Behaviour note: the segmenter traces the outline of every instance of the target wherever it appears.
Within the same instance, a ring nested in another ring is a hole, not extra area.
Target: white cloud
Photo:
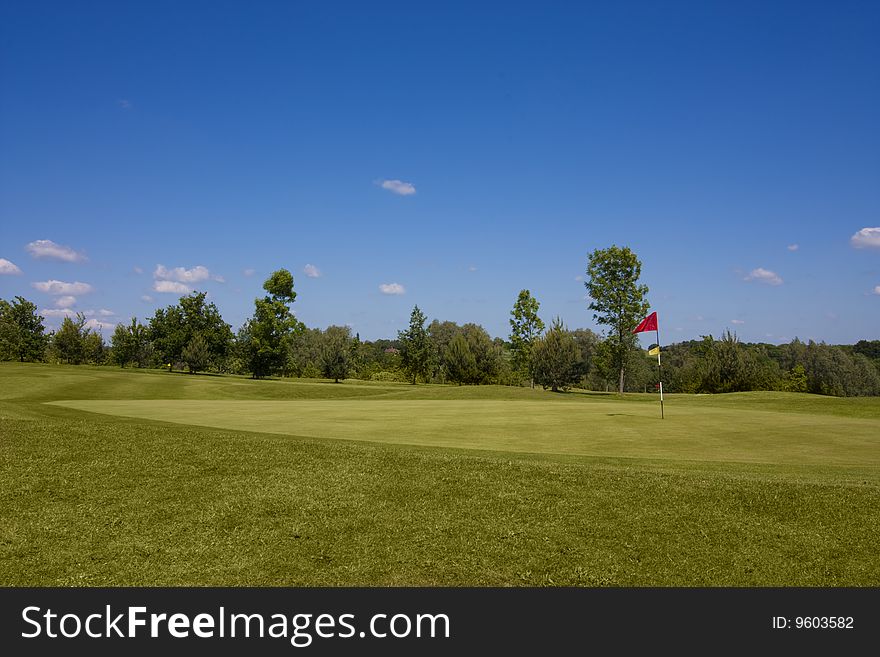
[[[99,309],[98,311],[98,315],[105,317],[113,316],[116,314],[112,311],[107,309]]]
[[[167,280],[155,280],[153,286],[153,290],[160,293],[164,293],[187,294],[191,292],[191,288],[179,282]]]
[[[76,312],[68,308],[52,308],[48,309],[44,309],[40,311],[40,314],[45,317],[53,318],[74,317],[76,314]]]
[[[851,238],[851,245],[855,248],[880,248],[880,227],[865,227],[854,234]]]
[[[247,268],[242,271],[243,276],[247,277],[251,277],[255,274],[255,270],[252,268]]]
[[[158,280],[165,280],[191,283],[204,281],[210,279],[210,271],[205,267],[200,265],[189,269],[178,267],[170,269],[161,264],[157,264],[156,268],[153,273],[154,278]]]
[[[144,273],[144,271],[141,267],[137,266],[136,265],[133,269],[134,273],[139,274],[139,275]]]
[[[49,318],[61,318],[68,317],[75,318],[78,312],[68,308],[51,308],[42,310],[41,309],[40,314]],[[87,328],[94,330],[111,329],[116,326],[111,323],[107,323],[93,318],[87,320],[84,325]],[[93,310],[82,311],[82,315],[87,317],[96,314]]]
[[[33,287],[38,290],[54,296],[68,295],[75,296],[89,293],[93,291],[93,287],[89,284],[76,281],[77,282],[70,283],[56,280],[51,280],[31,283]]]
[[[880,285],[876,286],[875,286],[873,290],[873,294],[878,295],[880,295]]]
[[[311,264],[306,264],[303,270],[306,276],[310,278],[317,278],[321,276],[320,270],[315,266]]]
[[[60,260],[68,262],[79,262],[87,260],[84,254],[76,251],[68,246],[60,245],[50,240],[36,240],[26,245],[26,250],[35,258],[47,258]]]
[[[6,259],[0,257],[0,275],[19,275],[23,273],[20,268],[12,262]]]
[[[77,300],[74,296],[67,295],[59,297],[55,300],[55,306],[58,308],[70,308],[74,306]]]
[[[111,323],[104,322],[94,319],[90,319],[85,323],[85,327],[90,329],[94,331],[100,331],[104,329],[111,329],[115,328],[115,324]]]
[[[389,283],[387,284],[380,284],[379,289],[382,294],[389,295],[402,295],[406,292],[404,286],[398,283]]]
[[[786,247],[789,251],[793,252],[798,250],[800,246],[796,243],[793,244],[791,244]]]
[[[468,268],[468,271],[471,272],[475,272],[479,269],[474,265],[470,265]]]
[[[132,104],[129,100],[125,99],[120,99],[116,102],[119,106],[119,107],[125,110],[129,110],[132,108]]]
[[[758,267],[760,268],[753,269],[743,280],[748,281],[756,281],[773,286],[777,286],[783,284],[783,279],[773,271]]]
[[[575,277],[574,280],[578,282],[582,282],[583,280],[583,276],[579,275]]]
[[[733,319],[732,318],[731,323],[737,325],[741,325],[745,324],[745,320]]]
[[[416,193],[416,188],[412,183],[406,182],[396,179],[387,179],[379,182],[379,184],[382,188],[395,194],[404,196],[413,195]]]
[[[155,279],[161,281],[173,281],[191,284],[209,280],[213,280],[219,282],[225,282],[225,280],[221,275],[212,274],[208,268],[201,265],[196,266],[190,269],[182,267],[177,267],[170,269],[161,264],[157,264],[156,268],[153,273]]]
[[[140,297],[142,302],[150,303],[154,301],[154,297],[145,294]]]

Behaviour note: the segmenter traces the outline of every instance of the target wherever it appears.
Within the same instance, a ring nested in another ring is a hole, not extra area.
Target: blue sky
[[[0,298],[21,294],[37,303],[56,327],[66,306],[108,326],[174,302],[183,287],[206,290],[235,329],[249,315],[269,271],[286,266],[295,275],[296,314],[310,326],[349,324],[365,338],[394,337],[416,303],[432,318],[479,322],[494,335],[507,336],[509,312],[521,288],[531,289],[546,321],[559,314],[570,327],[594,327],[581,280],[589,251],[617,243],[637,251],[665,343],[733,329],[745,340],[779,342],[796,336],[838,343],[880,338],[880,44],[880,6],[875,2],[699,2],[591,3],[344,3],[260,2],[3,3],[0,19],[0,273]]]

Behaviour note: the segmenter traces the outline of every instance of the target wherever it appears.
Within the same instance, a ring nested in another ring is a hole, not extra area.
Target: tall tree
[[[530,375],[531,351],[534,341],[539,338],[545,327],[543,322],[537,315],[540,305],[527,289],[522,289],[511,313],[510,324],[511,328],[510,341],[514,368],[524,376],[530,376],[530,385],[534,388],[534,380]]]
[[[224,322],[215,304],[206,300],[206,292],[194,292],[189,295],[180,297],[178,304],[157,310],[149,325],[150,340],[163,361],[173,368],[176,363],[184,361],[183,352],[197,334],[201,336],[209,355],[209,359],[219,365],[228,354],[232,339],[231,327]]]
[[[403,366],[406,373],[414,385],[419,377],[427,380],[434,370],[436,361],[436,351],[425,327],[426,317],[416,304],[411,314],[409,327],[404,331],[399,331],[398,338],[400,345],[400,353]]]
[[[462,326],[461,333],[466,340],[470,351],[475,361],[475,366],[472,377],[467,382],[477,384],[488,384],[497,376],[500,369],[502,356],[500,347],[494,342],[483,327],[474,323],[469,323]]]
[[[304,327],[300,330],[295,331],[285,343],[287,353],[285,369],[295,376],[306,376],[307,370],[310,376],[318,376],[311,371],[319,368],[321,357],[321,351],[323,343],[323,332],[318,328],[310,329]]]
[[[369,349],[368,345],[362,342],[358,332],[350,342],[349,355],[349,371],[353,372],[353,376],[359,377],[366,362],[367,356]]]
[[[169,366],[169,370],[173,370],[176,363],[180,362],[183,349],[189,340],[184,325],[183,313],[180,305],[172,305],[156,310],[154,315],[149,321],[149,338],[161,362]]]
[[[37,314],[37,306],[21,296],[17,296],[10,302],[0,299],[0,360],[39,361],[44,360],[46,347],[49,341],[49,336],[45,335],[44,318]]]
[[[114,332],[111,337],[111,347],[112,351],[111,356],[112,361],[124,368],[126,365],[134,360],[132,341],[127,326],[119,322],[115,327]]]
[[[462,333],[457,333],[450,341],[446,350],[444,367],[447,379],[460,385],[474,380],[477,375],[477,362],[471,350],[467,340]]]
[[[77,313],[75,320],[65,316],[60,327],[53,337],[53,346],[58,355],[59,359],[64,360],[69,364],[80,364],[85,358],[85,338],[91,331],[85,326],[87,321],[83,313]]]
[[[580,363],[577,369],[580,379],[585,379],[590,375],[594,362],[599,341],[599,336],[590,329],[576,329],[569,332],[572,337],[578,346],[581,356]]]
[[[210,364],[214,364],[219,370],[229,352],[233,336],[230,325],[223,321],[221,314],[215,304],[206,300],[206,293],[200,292],[195,292],[190,295],[181,297],[179,303],[182,314],[185,341],[184,348],[188,345],[198,336],[204,341],[204,351],[207,357],[202,360],[203,369],[207,369]],[[201,352],[202,347],[196,343]]]
[[[151,347],[147,327],[137,321],[137,317],[132,317],[130,325],[117,324],[111,337],[112,351],[112,360],[122,367],[133,362],[139,367],[143,367],[149,360]]]
[[[427,329],[429,337],[434,346],[435,352],[437,356],[437,373],[445,375],[447,371],[447,367],[448,349],[452,340],[462,329],[459,325],[451,321],[442,321],[435,319],[429,324]]]
[[[83,358],[83,362],[91,363],[98,365],[102,364],[105,358],[106,346],[102,335],[100,331],[89,330],[85,333],[82,340]]]
[[[605,342],[613,365],[619,374],[619,392],[624,392],[626,367],[628,354],[636,347],[636,336],[631,332],[647,312],[649,305],[646,299],[648,287],[638,282],[641,272],[641,264],[637,256],[627,247],[612,246],[608,248],[595,250],[588,257],[585,286],[592,301],[588,307],[594,311],[593,319],[598,323],[609,327],[608,334]]]
[[[560,388],[564,389],[577,382],[580,378],[581,350],[574,338],[565,328],[560,318],[556,318],[552,323],[550,328],[544,336],[535,342],[532,351],[532,371],[534,380],[545,388],[551,388],[553,392],[557,392]]]
[[[289,306],[295,301],[296,293],[293,289],[294,281],[290,272],[284,268],[272,273],[262,286],[269,294],[261,299],[255,299],[255,309],[253,317],[248,320],[239,332],[238,340],[239,348],[247,370],[251,372],[254,378],[262,378],[282,371],[286,364],[290,337],[302,327],[291,311]]]
[[[352,359],[352,341],[350,328],[346,326],[329,326],[323,334],[320,359],[323,377],[334,379],[335,384],[341,379],[347,378]]]

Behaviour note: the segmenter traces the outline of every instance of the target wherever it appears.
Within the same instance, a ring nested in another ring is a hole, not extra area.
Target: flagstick
[[[661,359],[660,350],[659,327],[659,321],[656,330],[657,345],[658,351],[657,355],[658,359],[659,388],[660,393],[661,419],[665,419],[664,411],[663,394],[662,371]]]

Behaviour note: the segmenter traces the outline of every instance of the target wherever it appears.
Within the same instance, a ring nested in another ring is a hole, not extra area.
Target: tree
[[[861,354],[870,360],[880,374],[880,340],[874,340],[870,341],[864,340],[859,340],[852,348],[853,354]]]
[[[16,296],[10,303],[0,298],[0,360],[16,360],[20,362],[44,360],[46,347],[49,341],[49,336],[45,335],[44,318],[38,315],[36,305],[20,296]]]
[[[288,353],[288,342],[293,334],[302,329],[302,325],[296,320],[289,307],[295,300],[296,294],[293,290],[293,277],[287,269],[281,269],[272,273],[262,286],[269,294],[261,299],[255,299],[255,309],[253,317],[248,320],[239,332],[238,344],[245,366],[254,378],[262,378],[282,371],[286,365]]]
[[[194,292],[189,295],[180,297],[178,304],[157,310],[149,325],[149,333],[152,344],[163,361],[173,369],[175,364],[184,361],[183,351],[197,334],[202,336],[209,355],[209,361],[213,361],[219,366],[228,354],[232,340],[232,334],[230,326],[224,322],[215,304],[206,300],[206,292]]]
[[[350,342],[349,353],[349,371],[353,373],[353,376],[358,377],[361,373],[367,358],[368,350],[368,346],[361,341],[359,333],[356,333],[354,337]]]
[[[321,351],[321,369],[324,377],[333,379],[336,384],[341,379],[347,378],[351,362],[352,341],[350,328],[346,326],[329,326],[324,333]]]
[[[437,357],[436,362],[437,374],[444,376],[448,370],[447,363],[449,346],[452,340],[462,329],[459,325],[451,321],[442,321],[435,319],[428,326],[427,331]]]
[[[139,322],[136,317],[132,317],[130,325],[117,324],[111,337],[112,351],[112,360],[123,367],[132,362],[136,363],[138,367],[142,367],[149,361],[151,346],[149,339],[148,328]]]
[[[718,340],[709,335],[703,336],[702,340],[668,346],[663,348],[664,389],[668,391],[696,393],[723,393],[753,390],[784,389],[785,383],[781,378],[779,364],[771,359],[762,345],[743,345],[734,333],[726,330]]]
[[[577,343],[563,325],[561,319],[556,318],[545,335],[534,343],[532,351],[532,365],[531,370],[534,381],[546,388],[550,387],[556,393],[560,388],[564,389],[577,382],[580,378],[579,367],[581,356],[580,349]]]
[[[572,337],[578,346],[581,358],[577,370],[579,380],[585,380],[590,375],[599,342],[599,337],[592,330],[586,329],[576,329],[569,332]]]
[[[114,332],[111,337],[111,344],[112,352],[111,357],[112,361],[124,368],[129,363],[134,361],[134,352],[133,345],[128,328],[124,324],[120,323],[115,326]]]
[[[460,385],[463,383],[469,382],[476,378],[477,374],[477,363],[475,358],[470,349],[467,339],[461,333],[457,333],[450,341],[447,349],[445,361],[445,370],[447,378],[451,381]]]
[[[598,323],[610,327],[606,340],[611,361],[619,376],[618,382],[619,392],[624,391],[627,356],[636,346],[636,336],[631,332],[647,312],[649,305],[646,299],[648,287],[638,283],[641,271],[641,263],[635,254],[627,247],[612,246],[606,249],[595,250],[588,256],[587,279],[584,284],[592,301],[588,307],[594,311],[593,319]]]
[[[157,309],[154,315],[149,321],[149,339],[162,363],[168,364],[169,370],[173,370],[176,363],[181,361],[182,350],[188,341],[185,328],[182,309],[178,304],[164,308]]]
[[[398,332],[398,339],[400,343],[400,353],[403,366],[408,377],[415,386],[418,377],[428,380],[434,370],[436,361],[436,352],[425,328],[426,317],[416,305],[412,311],[408,330]]]
[[[510,340],[514,369],[527,376],[530,370],[531,356],[531,351],[534,341],[539,338],[545,327],[542,321],[537,314],[540,304],[530,293],[528,289],[522,289],[511,313],[510,325],[511,329]],[[530,385],[534,388],[534,379],[530,377]]]
[[[183,350],[181,356],[182,360],[187,366],[190,373],[194,374],[207,368],[211,357],[211,353],[206,339],[203,333],[195,333]]]
[[[200,292],[195,292],[190,295],[181,297],[179,303],[181,310],[185,341],[184,346],[189,345],[198,336],[203,340],[206,356],[200,369],[207,369],[210,363],[218,369],[222,369],[222,365],[230,350],[233,337],[230,325],[224,322],[216,305],[212,302],[206,302],[206,293]],[[187,358],[182,359],[189,366]]]
[[[458,383],[481,384],[496,380],[502,367],[502,346],[494,341],[482,326],[472,323],[459,326],[455,322],[434,320],[428,327],[427,331],[435,356],[435,371],[450,381]],[[453,340],[460,335],[467,346],[467,356],[459,344],[458,351],[453,355],[450,350]],[[473,366],[464,366],[462,359],[469,362],[473,359]],[[454,369],[455,375],[449,374]],[[450,362],[454,358],[456,362]]]
[[[85,354],[85,346],[84,339],[90,331],[85,326],[87,320],[82,313],[77,313],[75,320],[65,316],[58,331],[54,334],[52,342],[60,360],[66,360],[68,364],[79,364],[83,361]]]
[[[268,279],[264,282],[263,287],[269,294],[272,298],[283,302],[289,305],[295,301],[297,294],[293,289],[294,285],[294,280],[292,274],[287,270],[282,268],[273,272]]]
[[[321,353],[323,342],[323,334],[320,329],[313,329],[304,328],[294,332],[285,343],[287,353],[286,368],[293,376],[304,376],[305,371],[317,368],[321,360]]]
[[[133,354],[135,362],[139,368],[146,367],[152,360],[152,344],[150,343],[148,329],[146,326],[138,322],[137,318],[133,317],[128,329],[130,334],[133,347]]]
[[[482,384],[490,383],[499,373],[501,362],[501,350],[481,325],[469,323],[462,326],[461,333],[467,342],[469,349],[475,360],[475,367],[471,378],[467,383]]]
[[[880,378],[876,369],[865,355],[859,353],[851,354],[840,348],[821,343],[810,341],[802,352],[802,360],[808,381],[808,391],[817,394],[840,396],[876,395],[880,390]]]
[[[726,330],[722,335],[721,339],[715,343],[718,353],[720,383],[718,392],[740,392],[755,389],[757,367],[754,357],[742,347],[736,334]]]
[[[98,365],[103,363],[105,356],[106,346],[102,334],[98,331],[91,331],[85,333],[82,340],[83,361]]]
[[[800,364],[796,364],[790,371],[786,373],[781,386],[784,391],[804,393],[808,392],[808,381],[804,366]]]

